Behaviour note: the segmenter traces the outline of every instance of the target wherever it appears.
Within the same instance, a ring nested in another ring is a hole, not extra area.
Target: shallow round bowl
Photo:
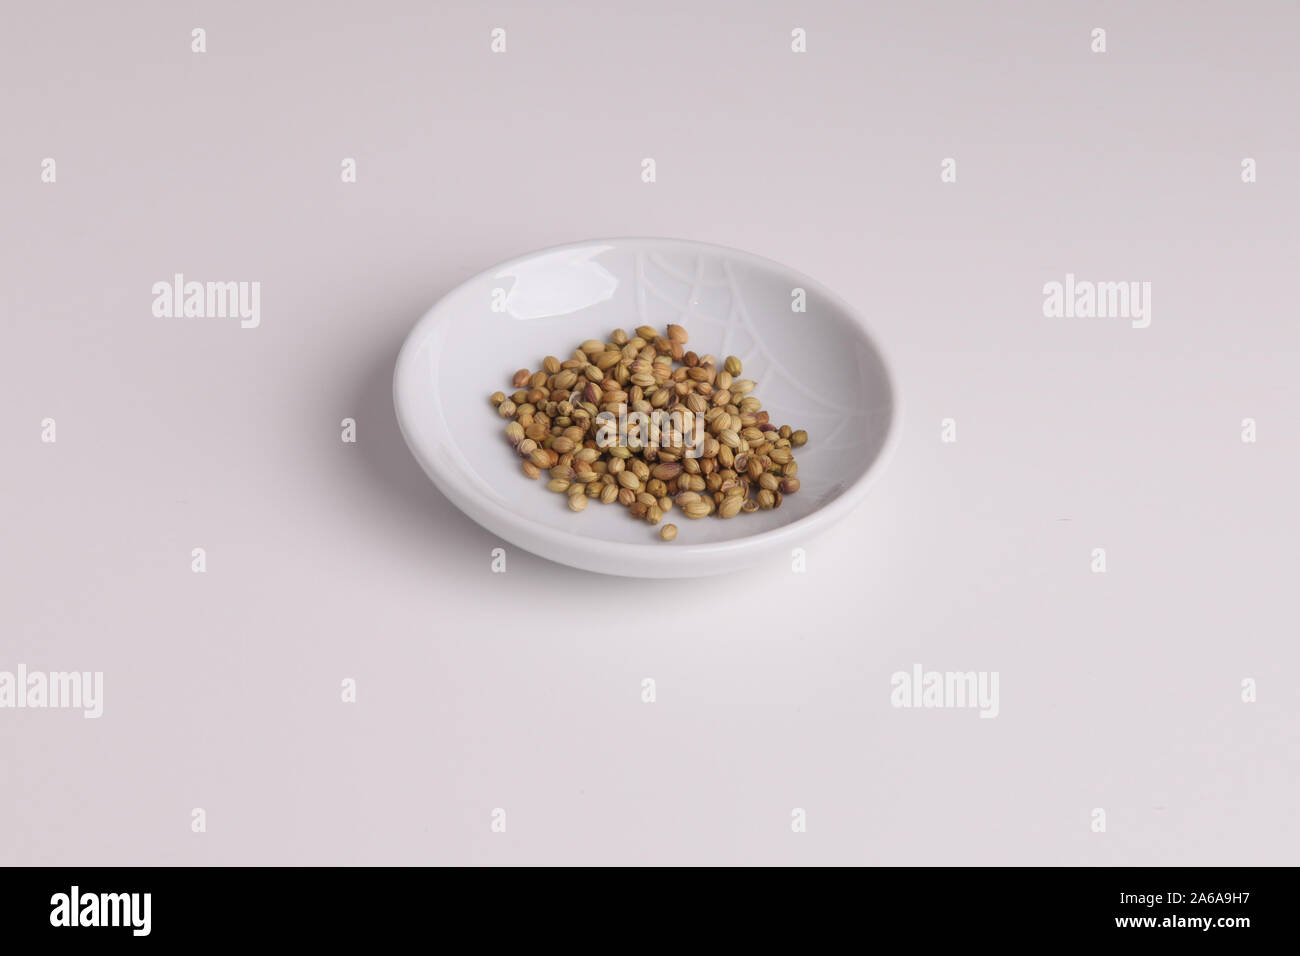
[[[860,503],[895,436],[896,403],[887,364],[856,310],[816,281],[778,263],[729,248],[686,240],[625,238],[583,242],[534,252],[489,269],[452,290],[416,323],[399,354],[393,394],[399,424],[412,453],[441,492],[472,519],[506,541],[546,558],[588,571],[639,577],[684,577],[725,572],[784,557]],[[488,395],[496,391],[512,392],[511,378],[518,368],[537,370],[546,354],[566,359],[583,340],[608,338],[613,329],[650,325],[662,331],[670,323],[682,325],[691,335],[687,348],[719,358],[737,355],[773,423],[808,431],[808,444],[796,450],[801,488],[774,510],[689,520],[675,507],[663,518],[680,529],[676,541],[660,541],[659,528],[631,518],[626,508],[594,502],[580,514],[568,510],[565,497],[526,477]]]

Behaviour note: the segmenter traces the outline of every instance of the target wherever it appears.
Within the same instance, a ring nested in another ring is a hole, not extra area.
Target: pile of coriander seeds
[[[680,325],[668,325],[664,336],[651,326],[638,327],[631,336],[619,328],[604,342],[593,339],[582,343],[567,360],[546,356],[539,371],[520,369],[513,377],[514,393],[495,392],[490,400],[506,424],[506,437],[522,459],[522,472],[534,480],[546,473],[548,490],[566,496],[569,509],[582,512],[590,500],[625,506],[633,517],[657,526],[677,507],[689,519],[724,518],[780,507],[784,496],[798,491],[800,484],[793,450],[807,443],[807,432],[773,424],[753,393],[755,382],[738,377],[744,372],[739,358],[727,357],[720,369],[715,358],[684,349],[689,337]],[[674,441],[646,441],[643,431],[623,433],[613,442],[602,428],[619,415],[625,420],[629,412],[671,417],[682,426]],[[667,542],[677,537],[676,525],[664,524],[659,536]]]

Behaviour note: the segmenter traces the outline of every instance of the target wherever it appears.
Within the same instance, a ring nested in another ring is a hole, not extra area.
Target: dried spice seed
[[[676,538],[678,531],[676,525],[670,523],[663,526],[660,530],[659,537],[665,541],[671,541]]]
[[[723,360],[684,349],[688,334],[682,326],[668,325],[662,334],[650,325],[636,328],[634,337],[624,330],[612,330],[606,342],[589,338],[563,359],[545,356],[538,371],[521,368],[512,376],[513,393],[495,392],[490,399],[499,416],[507,420],[505,438],[518,453],[525,476],[536,480],[546,471],[548,489],[567,495],[570,507],[582,511],[588,499],[623,505],[636,517],[657,523],[676,506],[692,521],[714,514],[721,518],[780,507],[784,495],[797,492],[800,486],[793,451],[807,444],[807,431],[773,423],[754,392],[755,382],[742,378],[742,361],[734,355]],[[702,418],[704,437],[699,447],[661,446],[644,433],[630,433],[621,444],[608,445],[597,430],[597,421],[631,412],[674,416],[684,434],[691,435]]]

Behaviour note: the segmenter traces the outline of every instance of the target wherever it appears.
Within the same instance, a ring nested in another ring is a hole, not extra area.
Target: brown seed
[[[507,421],[506,437],[519,453],[526,476],[545,479],[550,490],[566,494],[574,510],[582,510],[588,498],[621,503],[635,516],[657,523],[675,506],[692,521],[715,513],[722,518],[779,507],[785,494],[795,493],[800,487],[793,451],[807,442],[807,432],[773,424],[758,399],[752,396],[754,381],[739,378],[744,368],[738,356],[698,355],[684,347],[689,338],[684,328],[672,323],[661,333],[650,325],[611,332],[608,341],[587,339],[564,358],[544,356],[536,373],[520,368],[513,377],[514,393],[496,392],[490,400]],[[597,443],[597,418],[603,413],[621,414],[628,410],[647,415],[671,414],[675,421],[654,445],[634,435],[620,444]],[[702,443],[691,439],[697,424],[706,426]]]
[[[584,510],[587,504],[587,498],[581,493],[576,495],[571,495],[568,500],[568,507],[575,512],[580,512]]]
[[[671,541],[676,538],[678,531],[676,525],[670,523],[664,525],[660,530],[660,536],[663,541]]]

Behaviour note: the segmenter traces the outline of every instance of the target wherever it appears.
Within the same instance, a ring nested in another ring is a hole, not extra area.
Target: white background
[[[1,41],[0,252],[4,469],[0,669],[103,670],[106,713],[0,710],[0,862],[12,864],[407,863],[893,863],[1202,864],[1295,863],[1297,846],[1297,427],[1296,209],[1300,209],[1294,4],[907,4],[883,11],[852,3],[291,4],[150,2],[119,10],[91,4],[15,8]],[[492,539],[433,490],[403,446],[390,409],[390,371],[403,335],[440,293],[497,261],[558,242],[637,233],[702,239],[757,251],[819,278],[865,312],[895,368],[904,412],[901,447],[852,519],[808,543],[805,575],[780,562],[745,575],[653,584],[581,574],[509,548],[507,574],[490,573]],[[891,709],[889,675],[912,667],[1000,672],[1000,715]],[[263,324],[153,318],[151,285],[177,272],[199,280],[261,281]],[[1152,282],[1152,324],[1043,318],[1041,287],[1070,271],[1085,279]],[[358,444],[339,442],[341,418],[358,420]],[[1108,53],[1090,53],[1090,30],[1108,29]],[[339,182],[342,158],[357,158],[358,183]],[[958,183],[939,182],[942,158],[958,160]],[[507,29],[507,53],[489,52],[491,28]],[[191,28],[207,29],[207,54],[190,52]],[[808,53],[790,52],[792,28],[808,30]],[[40,182],[42,158],[57,159],[57,184]],[[1258,160],[1259,182],[1240,182],[1245,156]],[[39,441],[43,418],[57,419],[57,444]],[[339,701],[343,678],[359,682],[356,704]],[[207,573],[190,572],[193,547],[207,549]],[[642,158],[656,158],[658,182],[640,181]],[[946,417],[957,420],[957,443],[939,442]],[[1095,547],[1106,548],[1107,573],[1089,570]],[[506,809],[507,832],[490,832],[493,808]],[[791,832],[792,809],[807,811],[807,833]],[[1240,440],[1245,417],[1257,419],[1258,442]],[[1243,679],[1258,681],[1258,702],[1241,701]],[[207,811],[207,833],[191,832],[194,807]]]

